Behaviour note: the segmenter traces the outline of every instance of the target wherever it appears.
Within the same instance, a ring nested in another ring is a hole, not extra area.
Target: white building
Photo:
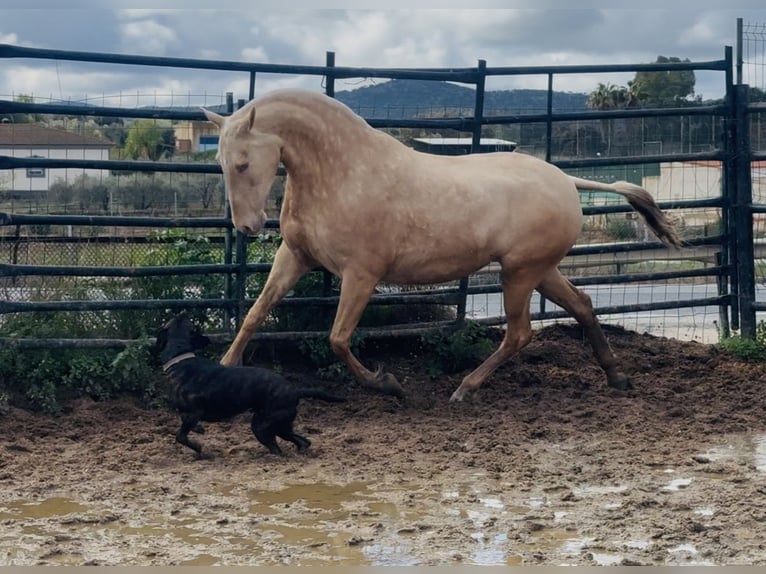
[[[643,178],[643,186],[659,201],[697,200],[720,197],[722,190],[722,164],[718,161],[692,161],[688,162],[669,162],[661,164],[659,176]],[[754,203],[766,203],[766,161],[751,162],[752,193]],[[687,210],[683,217],[685,223],[692,225],[703,225],[717,220],[719,216],[717,210],[700,210]],[[763,215],[756,215],[756,219],[763,219]]]
[[[27,158],[31,157],[57,159],[100,160],[108,160],[112,143],[90,136],[86,136],[58,129],[51,129],[38,124],[28,123],[0,123],[0,156],[8,156],[18,158]],[[36,168],[0,170],[0,194],[5,197],[11,196],[21,198],[46,192],[54,182],[63,180],[71,183],[78,177],[84,174],[96,177],[108,177],[108,170],[73,168]]]

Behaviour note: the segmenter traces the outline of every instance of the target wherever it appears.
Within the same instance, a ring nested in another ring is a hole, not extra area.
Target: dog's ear
[[[204,348],[208,346],[212,341],[206,336],[202,334],[199,330],[195,330],[192,334],[192,344],[195,350],[199,350]]]
[[[155,343],[151,348],[153,352],[160,352],[165,346],[167,342],[167,327],[163,327],[157,334]]]

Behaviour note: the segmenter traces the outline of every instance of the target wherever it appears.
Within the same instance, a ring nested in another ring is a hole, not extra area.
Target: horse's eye
[[[249,165],[249,163],[242,163],[244,164],[239,164],[235,166],[236,171],[239,173],[243,173],[248,169]]]

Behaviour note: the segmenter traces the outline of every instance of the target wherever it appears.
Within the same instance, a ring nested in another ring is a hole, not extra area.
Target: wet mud
[[[208,426],[200,439],[211,457],[200,460],[174,440],[178,417],[168,410],[147,410],[128,399],[105,402],[77,401],[64,416],[48,417],[14,409],[0,417],[0,565],[279,565],[432,565],[436,564],[549,565],[682,565],[766,564],[766,366],[740,362],[709,346],[608,329],[608,338],[634,385],[628,392],[609,389],[577,327],[556,326],[543,329],[520,355],[499,369],[477,393],[461,404],[448,401],[463,374],[429,377],[426,358],[401,350],[369,350],[362,358],[371,365],[380,360],[403,381],[408,397],[404,404],[341,381],[321,382],[331,390],[346,393],[350,400],[341,406],[304,401],[295,427],[314,443],[305,454],[286,447],[285,457],[271,455],[251,437],[247,417]],[[280,365],[286,376],[305,382],[318,382],[306,368]]]

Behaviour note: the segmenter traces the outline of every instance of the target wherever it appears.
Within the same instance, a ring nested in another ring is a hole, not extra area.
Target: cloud
[[[122,9],[104,8],[93,1],[93,8],[47,10],[43,19],[33,10],[0,9],[0,42],[56,49],[323,66],[326,51],[335,51],[338,66],[381,67],[471,67],[483,58],[490,67],[653,62],[659,54],[700,61],[722,59],[725,45],[734,45],[736,17],[741,16],[747,21],[763,21],[766,14],[757,0],[749,1],[752,10],[656,9],[654,4],[636,9],[604,9],[580,2],[577,9],[405,9],[301,9],[288,5],[273,6],[236,0],[218,0],[216,9],[202,9],[179,1],[152,4],[163,8],[134,8],[142,4],[116,2]],[[60,61],[58,69],[48,61],[10,60],[0,70],[0,93],[82,94],[86,90],[96,94],[129,93],[139,88],[153,91],[182,90],[198,93],[234,91],[237,98],[248,94],[248,74],[168,69],[110,66]],[[624,84],[633,74],[604,76],[556,75],[554,86],[562,91],[590,91],[598,81]],[[278,85],[299,85],[321,89],[321,77],[286,77],[258,73],[256,92]],[[489,89],[516,87],[546,87],[545,75],[489,78]],[[698,81],[697,92],[712,98],[722,93],[722,75],[710,74],[704,84]],[[349,89],[359,84],[357,79],[339,81],[336,89]],[[172,85],[165,81],[165,76],[179,83]],[[19,73],[10,75],[8,66]]]
[[[246,61],[253,62],[258,62],[263,63],[269,61],[265,48],[263,46],[259,46],[255,48],[246,48],[242,50],[241,55],[242,59]]]
[[[154,20],[137,20],[121,24],[122,43],[125,50],[134,53],[157,55],[165,55],[170,47],[177,43],[177,36],[173,29]]]
[[[18,44],[18,38],[17,34],[13,33],[7,34],[0,32],[0,43],[13,44]]]

